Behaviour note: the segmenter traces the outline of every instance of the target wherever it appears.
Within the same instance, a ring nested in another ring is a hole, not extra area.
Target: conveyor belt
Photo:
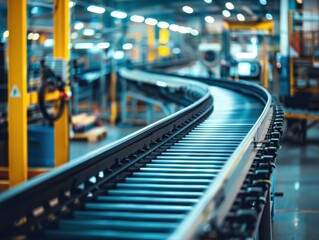
[[[270,100],[264,98],[267,94],[259,98],[254,97],[261,88],[256,87],[255,93],[249,93],[250,86],[245,90],[245,94],[225,88],[210,86],[209,91],[214,97],[214,111],[201,110],[201,114],[205,119],[188,121],[192,125],[182,124],[178,125],[175,135],[171,132],[166,135],[166,139],[152,149],[149,145],[140,152],[142,156],[133,161],[126,157],[124,161],[115,161],[111,168],[97,174],[78,188],[69,191],[67,185],[62,192],[64,196],[52,199],[58,202],[77,191],[89,189],[85,194],[80,194],[78,198],[70,198],[68,204],[64,203],[64,208],[47,215],[40,220],[36,219],[32,228],[25,230],[23,225],[15,230],[8,228],[10,232],[8,236],[19,233],[19,228],[25,236],[50,239],[192,239],[200,233],[200,229],[206,220],[213,219],[218,223],[223,221],[242,184],[256,154],[253,144],[261,138],[265,137],[267,131],[262,128],[269,126]],[[10,197],[6,196],[5,200],[0,199],[0,208]],[[42,211],[46,212],[46,208],[54,208],[55,204],[51,206],[42,206]],[[96,179],[103,179],[108,174],[113,176],[106,181]],[[95,182],[101,182],[98,187],[94,187]],[[57,177],[51,177],[52,185]],[[61,189],[55,193],[61,196]],[[35,197],[35,201],[42,202]],[[23,194],[21,188],[19,194]],[[14,198],[18,195],[13,193]]]

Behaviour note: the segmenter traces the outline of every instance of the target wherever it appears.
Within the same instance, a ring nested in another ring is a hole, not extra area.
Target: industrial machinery
[[[259,236],[259,239],[270,239],[272,199],[274,195],[271,189],[271,175],[275,166],[282,130],[283,112],[281,108],[261,86],[245,82],[182,77],[144,72],[137,70],[121,70],[120,77],[143,88],[146,95],[152,95],[156,91],[158,96],[170,96],[171,101],[179,103],[183,108],[179,111],[89,155],[81,157],[46,174],[33,179],[0,195],[0,233],[3,238],[20,237],[28,239],[232,239],[245,239]],[[209,86],[198,81],[207,82]]]
[[[267,21],[257,20],[245,21],[244,24],[240,22],[231,20],[224,21],[224,33],[225,39],[223,47],[223,58],[221,61],[221,75],[224,77],[229,77],[233,79],[237,79],[254,80],[258,82],[267,89],[269,86],[269,76],[268,41],[268,37],[274,34],[274,21]]]
[[[282,92],[280,93],[282,101],[286,108],[285,116],[287,119],[288,130],[286,135],[288,136],[290,140],[304,142],[307,137],[307,129],[315,125],[319,120],[319,70],[318,59],[319,39],[317,22],[319,17],[319,9],[297,9],[297,10],[289,12],[289,28],[289,58],[284,60],[282,66],[282,81],[289,87],[281,87]],[[288,69],[287,74],[283,71]]]

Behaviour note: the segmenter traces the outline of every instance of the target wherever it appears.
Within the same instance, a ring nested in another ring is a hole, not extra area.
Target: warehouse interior
[[[210,0],[153,1],[145,0],[0,0],[0,213],[0,238],[7,239],[312,239],[319,236],[318,176],[319,136],[319,2],[302,0],[240,0],[232,1]]]

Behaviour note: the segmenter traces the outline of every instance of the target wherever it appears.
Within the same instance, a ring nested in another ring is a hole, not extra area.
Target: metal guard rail
[[[235,198],[256,154],[255,143],[264,138],[270,122],[269,117],[272,112],[271,107],[271,96],[266,90],[257,85],[240,81],[236,82],[224,80],[210,80],[191,77],[187,77],[187,84],[177,76],[169,76],[169,85],[178,84],[174,87],[182,87],[191,96],[198,100],[189,106],[174,114],[144,128],[122,139],[111,145],[101,148],[51,172],[39,177],[0,195],[0,233],[10,229],[15,230],[14,223],[22,217],[28,217],[34,209],[49,203],[53,199],[58,198],[65,206],[75,200],[71,196],[78,190],[77,186],[84,184],[83,190],[80,194],[83,198],[107,180],[98,177],[101,172],[112,175],[107,168],[115,163],[120,159],[124,159],[132,155],[143,155],[143,150],[152,151],[153,144],[171,131],[175,131],[186,122],[196,117],[208,115],[213,107],[212,98],[205,86],[190,79],[195,79],[212,85],[230,89],[245,94],[254,96],[264,103],[264,109],[258,120],[224,166],[223,171],[208,188],[205,195],[183,221],[171,236],[171,239],[193,239],[198,235],[200,228],[209,221],[219,226],[230,208],[231,203]],[[121,77],[150,84],[150,82],[162,81],[167,82],[168,77],[137,71],[124,70],[120,72]],[[98,181],[94,184],[90,185],[88,181],[94,175]],[[52,207],[47,208],[53,212],[59,210]],[[199,94],[203,97],[198,99]],[[45,197],[41,193],[45,192]],[[228,201],[220,201],[226,199]]]
[[[203,118],[211,112],[213,108],[213,99],[206,86],[198,82],[192,81],[185,87],[184,81],[177,78],[173,80],[161,77],[161,81],[167,82],[167,89],[182,88],[185,90],[185,97],[194,100],[192,104],[177,112],[117,141],[112,144],[98,149],[74,160],[43,175],[36,177],[1,194],[0,195],[0,235],[5,236],[14,234],[25,233],[30,226],[36,225],[37,222],[45,220],[52,213],[60,212],[63,206],[69,205],[95,191],[104,183],[117,174],[109,169],[120,162],[120,160],[127,159],[133,156],[138,160],[156,148],[156,143],[164,140],[169,135],[177,131],[183,126],[192,122],[199,121],[198,119]],[[138,78],[138,73],[126,70],[120,73],[122,78],[127,78],[147,84],[156,83],[152,78],[157,78],[153,75],[149,74],[149,78]],[[95,177],[95,183],[89,180]]]

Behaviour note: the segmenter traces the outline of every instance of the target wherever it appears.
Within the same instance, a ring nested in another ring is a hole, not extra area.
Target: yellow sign
[[[20,92],[17,86],[18,85],[14,85],[10,94],[10,97],[13,98],[20,98],[21,96]]]

